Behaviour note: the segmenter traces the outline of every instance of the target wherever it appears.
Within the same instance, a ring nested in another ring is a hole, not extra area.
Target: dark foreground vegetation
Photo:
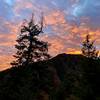
[[[87,58],[81,55],[73,55],[61,54],[49,60],[45,61],[38,62],[29,64],[30,65],[15,67],[11,68],[4,71],[0,72],[0,100],[100,100],[100,60],[95,59]]]

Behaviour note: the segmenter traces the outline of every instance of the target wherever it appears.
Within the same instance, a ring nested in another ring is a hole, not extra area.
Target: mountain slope
[[[99,80],[100,74],[100,61],[86,58],[84,56],[80,55],[61,54],[47,61],[39,62],[27,65],[28,66],[21,66],[17,68],[13,68],[0,72],[0,100],[44,100],[88,100],[100,100],[100,78]]]

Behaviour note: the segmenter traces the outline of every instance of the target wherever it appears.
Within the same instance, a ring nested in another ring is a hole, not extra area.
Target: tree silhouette
[[[83,41],[82,46],[83,46],[82,49],[82,54],[87,57],[90,58],[97,58],[98,57],[98,53],[99,53],[96,49],[96,47],[94,45],[94,41],[90,41],[90,37],[89,33],[86,37],[85,41]]]
[[[40,61],[47,60],[51,57],[50,56],[48,53],[48,43],[43,41],[40,41],[38,38],[39,34],[44,32],[42,31],[43,27],[43,17],[42,15],[41,22],[40,24],[35,24],[33,17],[33,14],[32,17],[30,21],[30,23],[29,21],[28,23],[26,19],[21,29],[21,32],[17,40],[16,39],[17,43],[15,46],[15,47],[17,50],[16,54],[14,56],[16,59],[16,61],[14,61],[10,64],[13,66],[18,66],[22,65],[26,64],[25,65],[30,63]],[[28,25],[25,25],[26,24]]]

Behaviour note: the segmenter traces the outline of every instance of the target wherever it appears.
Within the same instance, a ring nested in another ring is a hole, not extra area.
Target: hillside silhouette
[[[55,57],[51,59],[45,61],[35,62],[30,64],[17,67],[13,67],[11,68],[0,72],[0,100],[100,100],[100,60],[98,59],[87,58],[81,55],[61,54],[60,54]]]

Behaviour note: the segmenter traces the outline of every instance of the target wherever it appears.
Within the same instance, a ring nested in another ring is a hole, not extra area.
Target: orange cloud
[[[13,61],[14,58],[12,56],[14,52],[14,45],[16,44],[16,40],[15,42],[17,36],[18,28],[19,25],[16,25],[12,23],[8,22],[4,22],[5,28],[6,26],[9,30],[9,33],[0,33],[0,70],[3,70],[10,67],[10,62]]]
[[[63,52],[66,52],[67,50],[67,53],[76,54],[80,54],[81,52],[80,47],[82,42],[85,38],[87,34],[90,34],[91,35],[91,39],[94,40],[96,40],[95,43],[96,41],[95,45],[99,45],[97,44],[100,43],[100,38],[99,40],[100,34],[99,36],[100,30],[98,29],[93,30],[88,23],[89,23],[90,19],[89,21],[89,18],[85,17],[82,17],[80,22],[81,22],[79,26],[74,22],[70,24],[65,20],[64,13],[60,11],[54,11],[52,12],[45,17],[46,26],[47,25],[51,25],[53,26],[52,29],[54,33],[55,33],[57,34],[52,36],[54,36],[54,39],[50,39],[50,36],[49,39],[46,40],[52,43],[50,44],[55,46],[53,47],[52,45],[51,48],[52,53],[54,51],[56,51],[56,54]],[[62,48],[64,49],[61,49]]]
[[[15,39],[16,40],[19,29],[18,30],[19,26],[20,25],[16,25],[12,23],[8,22],[4,22],[5,28],[6,26],[9,30],[9,33],[0,33],[0,40],[3,40],[1,41],[0,42],[0,46],[8,46],[6,47],[10,46],[9,47],[14,45],[16,43]]]
[[[55,25],[67,23],[66,22],[64,18],[64,13],[62,13],[58,10],[56,10],[49,13],[49,14],[44,17],[45,21],[45,24],[48,25]]]
[[[16,6],[15,4],[13,11],[14,9],[15,15],[20,16],[20,13],[22,9],[32,9],[33,8],[33,4],[32,3],[25,0],[24,1],[24,2],[20,0],[16,0]]]
[[[10,64],[10,63],[13,59],[13,57],[9,55],[2,55],[4,56],[0,56],[0,71],[3,70],[7,69],[7,68],[11,67]]]
[[[47,34],[44,34],[40,36],[41,38],[41,40],[47,41],[52,45],[49,48],[49,53],[54,56],[60,53],[64,53],[63,52],[71,54],[81,54],[80,46],[82,42],[85,38],[86,34],[90,33],[89,34],[91,35],[91,39],[93,40],[97,40],[95,41],[95,45],[99,47],[100,40],[100,29],[96,29],[94,30],[87,24],[89,20],[88,18],[81,18],[81,22],[79,26],[74,22],[73,23],[69,23],[66,19],[64,13],[58,10],[54,10],[45,15],[44,19],[45,21],[45,27],[48,27],[49,24],[52,28],[52,32],[55,33],[56,33],[56,35],[51,33]],[[5,50],[6,48],[7,50],[8,46],[10,47],[14,46],[16,38],[17,38],[17,34],[20,29],[19,28],[20,22],[19,25],[14,25],[13,23],[5,22],[5,25],[10,29],[10,33],[8,35],[6,34],[0,34],[0,39],[2,39],[6,38],[6,41],[4,42],[0,42],[0,46],[5,46]],[[4,55],[0,56],[0,70],[2,70],[7,68],[11,65],[9,65],[13,58],[12,56],[8,54],[9,55]],[[21,11],[18,9],[21,9],[19,4],[15,9],[17,11]],[[31,5],[26,3],[23,7],[26,5],[27,5],[28,8],[30,8],[33,6]],[[16,51],[14,50],[13,50],[12,54]],[[2,53],[3,51],[1,50],[0,52]],[[7,61],[6,63],[3,61]],[[22,4],[21,6],[22,8]]]

